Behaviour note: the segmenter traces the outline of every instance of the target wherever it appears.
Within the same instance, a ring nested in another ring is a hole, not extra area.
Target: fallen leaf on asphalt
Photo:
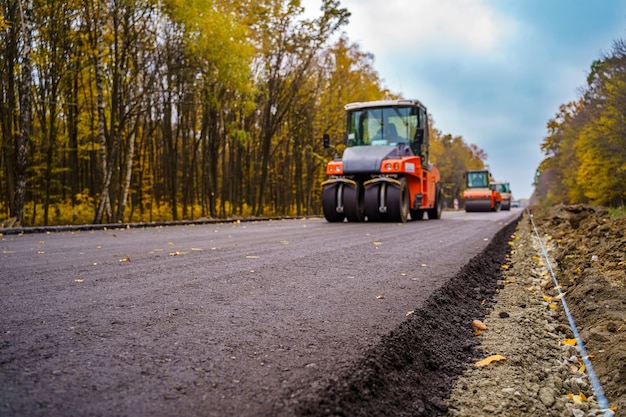
[[[384,299],[385,297],[385,295],[383,294],[380,295],[375,298],[380,299]]]
[[[382,245],[382,242],[373,242],[374,245],[379,246],[377,245]]]
[[[75,279],[74,282],[78,283],[82,283],[85,281],[82,279]]]
[[[427,267],[427,264],[423,263],[425,264],[421,264],[421,267]]]
[[[410,315],[414,314],[414,310],[410,311],[409,310],[406,314],[406,316],[410,316]]]
[[[131,261],[130,257],[126,257],[119,260],[120,264],[122,262],[129,262]]]
[[[482,321],[478,320],[473,320],[472,322],[472,326],[480,330],[488,330],[488,328]]]
[[[506,357],[502,356],[503,355],[495,354],[497,355],[492,355],[480,361],[476,362],[476,366],[480,367],[488,365],[492,363],[501,361],[506,360]]]
[[[481,330],[477,329],[478,330],[475,330],[473,334],[476,336],[481,336],[482,334]]]
[[[502,269],[507,270],[511,267],[507,264],[503,264],[501,267]]]
[[[577,341],[577,338],[572,338],[570,339],[566,339],[561,342],[564,345],[568,345],[572,346],[576,345]]]

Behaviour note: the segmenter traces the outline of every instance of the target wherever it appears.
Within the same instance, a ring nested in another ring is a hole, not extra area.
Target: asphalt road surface
[[[280,416],[314,414],[302,404],[326,391],[386,337],[423,308],[427,300],[488,246],[498,231],[519,217],[519,210],[494,213],[444,212],[441,220],[403,223],[328,223],[321,218],[127,229],[5,235],[0,238],[0,416]]]

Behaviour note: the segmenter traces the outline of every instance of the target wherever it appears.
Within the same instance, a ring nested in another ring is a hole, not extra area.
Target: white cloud
[[[413,53],[425,50],[447,49],[446,53],[457,52],[488,53],[499,47],[501,43],[515,28],[515,22],[489,6],[485,0],[345,0],[341,3],[352,13],[348,29],[351,40],[360,43],[363,49],[371,51],[378,56],[387,56],[402,53]]]

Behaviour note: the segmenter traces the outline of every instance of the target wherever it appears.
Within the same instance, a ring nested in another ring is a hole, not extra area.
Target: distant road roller
[[[494,189],[500,193],[502,198],[501,199],[501,204],[500,208],[505,211],[511,209],[511,204],[513,200],[513,197],[509,182],[504,182],[497,181],[490,183],[490,188]]]
[[[326,167],[327,180],[322,183],[322,205],[325,218],[330,222],[363,222],[405,222],[409,219],[422,220],[426,212],[429,219],[441,219],[443,199],[439,169],[428,162],[429,144],[429,121],[426,107],[416,100],[400,99],[392,100],[353,103],[345,105],[346,117],[345,149],[342,156],[337,155]],[[330,148],[330,136],[324,134],[324,148]]]
[[[495,188],[490,186],[492,176],[488,170],[474,170],[468,171],[464,174],[466,184],[466,188],[463,193],[466,212],[493,211],[499,211],[501,204],[502,196]]]

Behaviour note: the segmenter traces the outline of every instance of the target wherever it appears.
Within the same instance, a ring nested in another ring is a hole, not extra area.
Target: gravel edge
[[[475,416],[602,416],[603,412],[596,402],[586,373],[580,371],[580,355],[577,347],[563,344],[564,340],[572,337],[571,329],[558,318],[564,314],[560,302],[544,299],[544,289],[555,288],[543,259],[540,244],[533,230],[527,213],[525,213],[509,243],[512,247],[510,258],[503,268],[503,279],[491,311],[483,321],[488,328],[480,334],[482,352],[485,358],[498,354],[507,358],[481,367],[472,364],[456,381],[452,392],[447,401],[449,417]],[[576,405],[574,400],[579,398],[581,392],[587,398]]]

